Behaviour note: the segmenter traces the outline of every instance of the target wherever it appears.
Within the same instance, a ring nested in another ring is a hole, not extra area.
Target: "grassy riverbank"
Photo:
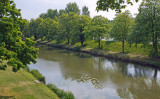
[[[55,47],[61,48],[69,50],[82,52],[84,53],[88,53],[94,55],[102,56],[108,58],[116,59],[129,62],[135,63],[143,65],[150,66],[160,67],[160,58],[155,58],[149,57],[149,52],[147,52],[151,46],[144,47],[140,47],[143,45],[138,45],[137,48],[132,45],[132,47],[129,47],[129,44],[126,44],[126,53],[120,53],[121,51],[121,43],[119,42],[102,42],[102,48],[101,50],[97,49],[97,44],[98,43],[90,41],[88,45],[88,42],[83,43],[87,46],[81,48],[80,43],[77,43],[73,45],[66,45],[66,43],[64,42],[60,44],[56,44],[55,42],[39,41],[38,40],[38,44],[42,44],[50,46]]]
[[[10,96],[14,99],[14,98],[17,99],[59,99],[57,95],[54,93],[48,88],[43,84],[39,84],[35,82],[35,79],[32,74],[28,72],[25,70],[20,70],[17,72],[16,73],[12,72],[11,68],[8,68],[8,69],[4,71],[0,70],[0,99],[2,98],[3,99],[9,99],[5,96]]]

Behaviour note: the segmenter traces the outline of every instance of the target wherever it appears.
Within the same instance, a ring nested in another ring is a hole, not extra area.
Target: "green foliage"
[[[13,71],[15,72],[21,68],[22,66],[23,68],[25,67],[31,62],[35,63],[36,62],[35,58],[37,58],[38,50],[34,46],[36,42],[35,43],[32,39],[26,38],[26,40],[24,41],[22,41],[22,34],[19,27],[23,24],[23,21],[20,15],[20,10],[16,9],[15,3],[11,0],[7,0],[3,1],[0,1],[0,7],[1,5],[0,11],[1,9],[0,18],[0,57],[1,55],[0,59],[3,61],[7,60],[7,65],[0,64],[2,65],[0,66],[2,69],[6,69],[8,65],[13,67]]]
[[[100,47],[100,43],[101,39],[102,39],[106,37],[107,37],[107,32],[108,34],[110,30],[110,26],[108,22],[108,19],[101,16],[95,16],[87,27],[86,27],[84,32],[86,33],[86,38],[88,38],[90,40],[94,39],[98,41],[99,43],[99,49]]]
[[[60,9],[58,15],[59,18],[64,12],[65,14],[65,10],[61,9]]]
[[[25,34],[30,33],[28,34],[29,36],[30,37],[34,36],[35,41],[36,40],[41,37],[41,34],[39,32],[39,28],[40,24],[44,21],[43,18],[39,18],[35,19],[31,19],[29,25],[28,24],[29,31],[26,31],[28,32],[23,34]]]
[[[89,11],[87,6],[84,6],[82,9],[82,15],[86,15],[90,17],[90,11]]]
[[[80,15],[80,11],[78,6],[75,2],[73,3],[68,3],[65,9],[65,12],[69,14],[70,12],[74,12],[76,14]]]
[[[40,74],[38,70],[31,70],[30,73],[32,73],[35,78],[37,78],[37,79],[45,84],[45,78],[41,73]]]
[[[64,35],[65,39],[66,37],[68,41],[68,44],[70,44],[70,38],[72,34],[71,35],[71,30],[72,30],[75,23],[74,23],[77,18],[76,16],[77,16],[74,12],[70,12],[69,14],[64,13],[60,16],[60,20],[59,21],[61,25],[65,28]]]
[[[74,17],[76,17],[74,21],[75,25],[73,26],[72,33],[72,42],[76,43],[80,41],[81,42],[81,46],[83,46],[83,42],[85,41],[85,34],[84,29],[87,25],[88,27],[88,25],[91,21],[91,18],[87,16],[81,15],[77,15]]]
[[[44,21],[40,23],[38,28],[38,32],[40,35],[41,40],[43,40],[43,38],[44,36],[46,40],[51,41],[54,39],[54,35],[56,35],[58,30],[59,22],[57,22],[54,20],[50,18],[46,18],[45,20],[44,18]]]
[[[98,0],[97,2],[97,6],[96,10],[99,11],[99,10],[106,11],[106,10],[109,11],[109,9],[115,10],[117,12],[121,12],[121,8],[122,9],[126,8],[127,5],[125,4],[131,4],[132,6],[134,1],[138,2],[140,0]]]
[[[57,94],[60,99],[75,99],[74,95],[70,92],[66,92],[60,89],[59,89],[55,86],[51,84],[47,84],[47,87],[55,93]]]
[[[114,20],[112,30],[111,28],[110,36],[116,40],[121,41],[122,41],[122,52],[124,52],[124,41],[127,40],[128,36],[131,31],[134,24],[134,21],[131,16],[129,12],[130,11],[126,11],[123,13],[117,14],[117,16]]]
[[[159,32],[159,15],[160,9],[158,1],[152,2],[154,1],[146,0],[141,5],[139,9],[139,13],[138,13],[136,18],[135,19],[135,23],[129,11],[125,11],[124,13],[120,13],[116,14],[116,18],[113,20],[107,21],[109,20],[101,16],[96,16],[93,18],[88,17],[89,15],[88,7],[84,6],[82,9],[82,15],[79,15],[80,11],[76,3],[71,3],[67,4],[67,6],[65,10],[64,9],[60,9],[58,13],[56,9],[54,10],[49,9],[46,14],[42,14],[39,16],[43,18],[38,18],[34,20],[32,19],[29,24],[26,21],[27,25],[21,25],[21,28],[25,37],[30,37],[34,36],[35,40],[46,40],[46,42],[58,43],[59,44],[64,45],[77,47],[77,51],[78,50],[80,49],[80,45],[84,47],[88,47],[99,48],[107,50],[118,51],[119,53],[121,48],[123,53],[125,48],[125,53],[133,53],[132,48],[137,54],[138,48],[141,50],[138,52],[145,53],[142,51],[146,51],[145,55],[154,56],[155,56],[155,52],[158,52],[158,46],[159,42],[158,41],[160,37]],[[101,2],[104,4],[110,4],[115,6],[110,7],[119,11],[122,7],[123,0],[119,1],[112,0],[105,2],[107,1]],[[116,43],[110,43],[112,47],[109,47],[108,43],[104,43],[103,39],[109,39],[107,38],[112,38],[116,41],[121,41],[123,45],[120,45],[120,42]],[[145,50],[141,51],[142,48],[147,46],[148,47],[149,46],[148,50],[144,48]],[[103,7],[106,11],[109,7],[105,6],[107,7]],[[112,44],[114,44],[118,46],[119,47],[113,47]],[[151,48],[150,44],[154,44]],[[100,2],[104,0],[102,0],[97,1]],[[129,0],[125,2],[130,2],[130,0]],[[139,48],[139,45],[143,46]],[[8,52],[6,51],[2,51],[6,53]],[[14,57],[16,55],[12,53]],[[127,41],[127,43],[124,42]]]
[[[160,31],[159,27],[160,23],[160,1],[158,0],[147,0],[142,2],[139,8],[139,12],[138,15],[137,15],[135,20],[136,24],[134,28],[133,29],[131,36],[132,41],[136,43],[143,43],[144,45],[148,44],[152,42],[153,48],[152,52],[151,50],[151,55],[155,56],[153,57],[158,57],[158,42],[159,44],[158,40],[160,37]]]
[[[53,18],[58,17],[58,13],[57,9],[53,10],[52,9],[48,9],[47,13],[42,13],[39,17],[44,19],[48,18],[55,19]]]

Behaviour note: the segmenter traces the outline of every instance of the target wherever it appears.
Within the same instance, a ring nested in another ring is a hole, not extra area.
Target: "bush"
[[[32,73],[36,79],[37,78],[41,83],[42,81],[45,85],[45,78],[42,74],[37,71],[39,70],[31,70],[30,73]]]
[[[56,94],[57,94],[58,97],[62,99],[75,99],[74,95],[70,92],[66,92],[63,90],[59,89],[55,86],[51,84],[47,84],[46,86]]]

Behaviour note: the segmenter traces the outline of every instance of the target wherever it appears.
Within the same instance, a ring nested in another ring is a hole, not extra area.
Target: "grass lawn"
[[[4,71],[0,70],[0,99],[2,98],[7,99],[9,99],[4,97],[5,96],[12,96],[16,99],[59,99],[55,93],[54,93],[50,90],[44,85],[43,84],[39,84],[34,81],[35,79],[32,74],[31,74],[25,70],[20,70],[17,72],[16,73],[12,72],[11,68],[9,67],[8,69]]]

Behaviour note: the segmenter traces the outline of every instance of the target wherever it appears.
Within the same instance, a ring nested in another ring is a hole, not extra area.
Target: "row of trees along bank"
[[[57,11],[57,9],[54,10],[50,9],[45,13],[41,14],[38,19],[31,19],[30,22],[24,19],[25,25],[20,26],[22,27],[21,29],[25,37],[34,37],[35,40],[41,39],[42,40],[53,41],[53,40],[59,43],[66,41],[67,41],[68,46],[70,44],[75,44],[79,42],[81,42],[81,46],[84,46],[84,42],[86,41],[93,40],[98,42],[98,47],[100,50],[101,46],[102,39],[107,39],[111,38],[115,40],[116,41],[121,41],[122,43],[122,51],[124,54],[125,50],[125,42],[129,43],[130,45],[135,44],[135,47],[137,47],[137,44],[143,44],[143,47],[148,46],[152,46],[150,50],[150,54],[155,57],[158,57],[158,47],[160,36],[160,1],[158,0],[147,0],[142,2],[139,8],[139,12],[135,18],[133,18],[129,11],[126,11],[122,13],[117,13],[115,18],[113,19],[115,20],[110,21],[106,18],[101,16],[96,16],[92,18],[90,17],[90,13],[88,9],[85,5],[82,9],[82,14],[80,13],[80,9],[76,3],[71,3],[67,4],[65,9],[60,9],[62,10]]]

